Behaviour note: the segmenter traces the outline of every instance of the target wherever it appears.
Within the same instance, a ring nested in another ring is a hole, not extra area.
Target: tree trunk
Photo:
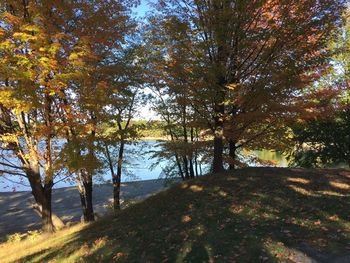
[[[184,169],[185,179],[189,179],[190,178],[188,168],[188,160],[185,154],[183,157],[183,163]]]
[[[221,137],[217,136],[215,136],[214,141],[214,156],[212,169],[213,173],[218,173],[223,171],[223,140]]]
[[[44,189],[44,197],[42,201],[42,228],[44,232],[54,232],[54,226],[52,220],[52,210],[51,201],[52,189],[51,187],[47,189]]]
[[[65,227],[65,224],[63,222],[56,214],[52,213],[51,213],[53,225],[55,230],[59,230]],[[36,203],[34,203],[30,205],[38,215],[42,218],[42,207]]]
[[[119,211],[121,207],[120,204],[120,190],[122,171],[122,166],[124,149],[125,143],[122,138],[119,149],[118,158],[117,169],[117,173],[113,178],[113,186],[114,206],[114,210],[115,212]]]
[[[193,160],[191,159],[190,158],[189,163],[190,177],[193,178],[195,177],[194,169],[193,164]]]
[[[183,113],[182,120],[183,136],[186,147],[188,146],[188,138],[187,131],[186,120],[187,116],[186,109],[186,105],[183,105]],[[187,155],[187,148],[186,150],[183,154],[183,160],[184,170],[185,178],[188,179],[190,178],[190,176],[188,164],[189,161]]]
[[[85,192],[86,208],[86,222],[90,222],[95,220],[94,215],[93,206],[92,189],[93,185],[92,182],[92,178],[90,178],[85,182],[84,183]]]
[[[215,121],[214,142],[214,155],[212,169],[213,173],[218,173],[223,171],[223,153],[224,145],[223,130],[224,106],[223,101],[224,95],[222,94],[221,93],[219,102],[215,104]]]
[[[195,176],[198,177],[199,175],[198,170],[198,166],[197,153],[196,153],[194,158],[195,168]]]
[[[230,170],[234,170],[235,168],[234,162],[236,159],[236,149],[237,151],[236,143],[234,141],[230,140],[229,143],[229,153],[230,161],[229,168]]]
[[[115,174],[112,159],[107,144],[105,144],[105,147],[107,158],[109,165],[111,173],[112,180],[113,186],[113,205],[114,211],[116,211],[120,210],[120,189],[121,177],[120,179],[121,173],[121,169],[118,170],[119,173]],[[118,158],[120,158],[120,150],[122,149],[119,149],[119,154]],[[119,169],[119,164],[118,167]]]
[[[181,163],[178,156],[177,152],[175,150],[175,157],[176,161],[179,171],[181,177],[183,181],[186,180],[186,179],[183,172],[181,165]]]
[[[80,170],[81,176],[77,178],[77,183],[81,202],[83,213],[84,222],[89,222],[94,221],[94,215],[92,199],[92,188],[93,184],[92,183],[92,176],[86,173],[88,172],[82,170],[81,171]]]
[[[190,132],[190,136],[191,144],[192,148],[191,149],[189,158],[189,162],[190,168],[189,166],[190,172],[190,177],[193,178],[195,177],[194,169],[193,164],[193,150],[194,134],[193,127],[191,127]]]
[[[40,170],[38,166],[29,168],[26,173],[31,187],[33,196],[35,200],[36,204],[42,208],[41,216],[42,220],[42,230],[45,232],[54,232],[55,229],[52,220],[52,213],[51,202],[52,188],[53,182],[47,182],[44,189],[41,183]]]

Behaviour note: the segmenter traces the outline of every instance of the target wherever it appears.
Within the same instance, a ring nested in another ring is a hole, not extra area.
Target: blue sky
[[[153,1],[147,0],[141,0],[141,4],[136,8],[134,8],[134,12],[136,13],[136,16],[140,17],[144,16],[146,12],[150,10],[149,4],[147,3],[152,2],[154,2],[154,0]]]
[[[136,116],[135,120],[136,119],[147,119],[145,120],[154,119],[159,119],[159,118],[155,112],[151,109],[151,107],[150,103],[148,103],[142,107],[139,113],[139,116]],[[133,9],[134,14],[135,12],[136,17],[143,17],[146,13],[148,11],[151,9],[149,5],[149,2],[155,2],[155,0],[143,0],[139,1],[141,2],[139,6],[138,7]],[[150,93],[151,91],[147,89],[148,90],[145,90],[146,93]]]

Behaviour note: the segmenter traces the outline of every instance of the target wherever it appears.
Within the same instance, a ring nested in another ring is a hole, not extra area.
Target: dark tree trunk
[[[191,148],[189,161],[190,177],[193,178],[195,177],[194,169],[193,164],[193,148]],[[193,146],[194,136],[193,126],[192,128],[191,126],[190,133],[190,138],[192,146]]]
[[[117,169],[117,173],[113,178],[113,186],[114,206],[114,211],[119,211],[121,207],[120,206],[120,190],[122,171],[122,166],[124,149],[125,143],[122,138],[119,150],[118,157]]]
[[[185,179],[189,179],[190,178],[188,166],[188,160],[186,156],[184,156],[183,159],[183,163],[184,169]]]
[[[230,140],[229,143],[229,153],[230,161],[229,168],[230,170],[234,170],[235,168],[234,162],[236,159],[236,149],[237,151],[236,143],[234,141]]]
[[[120,200],[120,190],[121,178],[117,173],[114,177],[113,182],[113,196],[114,200],[113,204],[114,210],[115,212],[120,210],[121,209]]]
[[[183,172],[181,165],[181,163],[179,159],[178,155],[175,151],[175,157],[176,161],[179,171],[181,177],[183,181],[186,179]]]
[[[187,118],[186,105],[183,105],[183,113],[182,120],[183,136],[186,147],[188,146],[188,139],[186,121]],[[188,179],[190,178],[189,163],[189,159],[187,156],[187,148],[186,150],[183,154],[183,161],[185,178]]]
[[[196,153],[194,158],[195,168],[195,176],[198,177],[199,176],[198,171],[198,166],[197,153]]]
[[[223,171],[223,150],[224,150],[223,125],[224,125],[223,120],[225,111],[224,104],[224,92],[219,92],[218,98],[218,102],[215,105],[215,120],[214,141],[214,156],[213,161],[212,170],[214,173],[218,173]]]
[[[80,178],[77,179],[79,194],[80,194],[81,204],[83,212],[84,222],[89,222],[94,221],[94,213],[93,208],[92,193],[93,189],[92,176],[87,173],[86,171],[82,170],[81,169],[81,174]]]
[[[215,173],[218,173],[223,171],[223,139],[219,136],[215,136],[214,141],[214,155],[212,171]]]
[[[195,177],[193,164],[193,160],[191,159],[190,158],[189,163],[190,177],[193,178]]]
[[[78,188],[79,189],[79,193],[81,204],[83,214],[84,222],[87,222],[88,218],[87,217],[87,208],[85,198],[83,187],[82,185],[82,189]]]
[[[215,87],[214,120],[214,157],[213,161],[212,170],[215,174],[224,171],[223,162],[224,138],[224,129],[225,107],[224,103],[226,96],[225,89],[226,91],[225,85],[227,84],[226,79],[226,66],[228,53],[227,48],[227,38],[226,31],[223,29],[226,25],[220,17],[226,7],[225,1],[213,1],[212,7],[217,16],[213,18],[214,20],[214,26],[213,31],[215,40],[217,44],[217,53],[212,62],[215,66],[216,72],[216,83]]]
[[[42,201],[42,228],[44,232],[54,232],[54,227],[52,219],[52,208],[51,203],[52,189],[51,187],[47,189],[45,189],[44,193],[44,197]]]
[[[41,208],[42,228],[43,232],[54,232],[55,229],[52,220],[52,209],[51,205],[52,187],[53,185],[52,180],[47,181],[44,188],[41,183],[39,168],[36,168],[32,168],[26,171],[28,178],[32,191],[33,196],[37,205]]]
[[[108,161],[111,173],[112,180],[113,186],[113,205],[114,211],[116,211],[120,210],[120,193],[121,173],[121,169],[119,166],[119,161],[118,164],[118,168],[117,166],[118,172],[119,173],[115,174],[112,160],[107,144],[105,144],[105,147]],[[119,151],[118,159],[122,158],[121,154],[120,153],[121,148]]]
[[[93,185],[92,182],[92,178],[88,178],[90,179],[86,182],[84,182],[85,193],[86,205],[86,213],[85,218],[86,216],[86,221],[89,222],[94,221],[93,201],[92,194],[92,189]]]

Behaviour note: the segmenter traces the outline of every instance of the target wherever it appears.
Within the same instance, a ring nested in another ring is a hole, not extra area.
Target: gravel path
[[[23,232],[40,228],[40,218],[30,206],[34,199],[30,192],[9,192],[5,193],[0,193],[0,240],[4,239],[6,235],[18,232]],[[52,206],[54,211],[65,223],[69,221],[80,221],[82,215],[79,195],[76,187],[68,187],[53,190]],[[165,188],[165,181],[161,179],[153,180],[121,183],[121,200],[141,200]],[[112,185],[96,185],[93,190],[94,210],[99,214],[103,214],[111,210],[105,205],[112,201]]]

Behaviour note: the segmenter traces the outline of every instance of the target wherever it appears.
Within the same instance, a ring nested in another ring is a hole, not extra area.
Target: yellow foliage
[[[7,134],[9,133],[5,134],[0,136],[0,140],[1,142],[6,144],[9,143],[17,143],[18,141],[18,139],[17,134]]]
[[[20,40],[24,42],[29,41],[34,41],[38,38],[36,36],[29,33],[21,32],[15,32],[13,35],[14,38]]]
[[[230,84],[226,85],[226,88],[230,90],[233,90],[239,87],[241,85],[237,84],[231,83],[233,84]]]
[[[9,88],[5,88],[0,90],[0,100],[3,106],[7,108],[12,109],[16,112],[22,112],[20,111],[26,112],[30,110],[31,106],[31,104],[29,103],[24,103],[20,100],[14,97],[14,91]]]

